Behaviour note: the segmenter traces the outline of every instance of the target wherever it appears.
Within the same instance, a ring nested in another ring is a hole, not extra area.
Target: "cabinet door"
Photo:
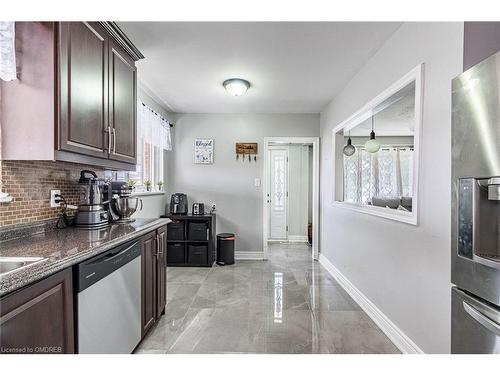
[[[6,353],[74,353],[73,293],[72,286],[72,274],[71,269],[67,269],[25,288],[4,297],[0,301],[0,353]]]
[[[157,260],[157,300],[156,313],[157,319],[162,314],[165,308],[166,304],[166,282],[167,284],[166,275],[167,270],[166,265],[166,227],[163,227],[157,230],[158,255]]]
[[[108,37],[104,29],[97,22],[61,22],[59,26],[59,71],[58,104],[59,110],[58,149],[103,158],[108,158],[108,113],[107,109],[108,99]]]
[[[109,118],[112,129],[112,150],[110,158],[116,160],[136,164],[136,113],[137,109],[136,96],[136,69],[134,60],[126,53],[120,45],[112,40],[109,40]]]
[[[142,305],[142,335],[143,337],[156,321],[156,266],[156,232],[153,232],[143,237],[142,260],[142,291],[141,295]]]

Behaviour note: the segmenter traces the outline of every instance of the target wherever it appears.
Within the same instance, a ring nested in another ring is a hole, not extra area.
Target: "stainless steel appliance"
[[[79,185],[79,200],[78,209],[75,218],[75,225],[79,227],[83,227],[91,229],[100,228],[109,224],[109,204],[111,197],[110,181],[98,178],[95,172],[88,170],[82,170],[80,174]]]
[[[193,203],[192,210],[192,214],[195,215],[204,215],[204,204],[202,203]]]
[[[452,282],[455,286],[452,290],[452,326],[451,349],[452,353],[500,353],[500,53],[497,53],[454,79],[452,85],[452,263]]]
[[[141,340],[141,241],[134,241],[108,251],[82,263],[77,266],[77,338],[78,353],[93,354],[130,354]]]
[[[132,189],[124,182],[115,181],[111,183],[112,194],[112,198],[110,202],[112,220],[117,223],[129,223],[135,221],[131,217],[136,211],[139,206],[141,211],[143,207],[142,199],[135,197],[131,197]]]
[[[187,214],[188,212],[188,204],[187,195],[183,193],[175,193],[171,195],[170,208],[170,213],[173,214]]]

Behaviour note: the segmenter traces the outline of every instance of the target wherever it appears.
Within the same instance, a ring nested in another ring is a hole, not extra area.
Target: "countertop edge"
[[[43,267],[43,262],[33,266],[37,267],[32,269],[33,274],[20,284],[15,284],[13,281],[11,285],[0,289],[0,298],[26,287],[36,282],[46,278],[56,273],[93,257],[112,248],[120,245],[128,241],[141,236],[151,231],[168,224],[171,220],[167,218],[158,218],[157,220],[151,223],[147,224],[139,230],[133,233],[125,235],[117,239],[108,242],[98,247],[90,249],[88,251],[56,261],[47,267]],[[7,276],[7,280],[15,274],[14,272]]]

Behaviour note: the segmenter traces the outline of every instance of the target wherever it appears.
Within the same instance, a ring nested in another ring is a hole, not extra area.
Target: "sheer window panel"
[[[349,203],[370,204],[374,196],[385,198],[408,196],[413,196],[412,188],[413,184],[412,165],[413,167],[413,149],[406,147],[401,147],[397,147],[383,148],[378,152],[374,154],[369,153],[362,148],[357,148],[357,152],[353,156],[349,157],[344,156],[344,201]]]

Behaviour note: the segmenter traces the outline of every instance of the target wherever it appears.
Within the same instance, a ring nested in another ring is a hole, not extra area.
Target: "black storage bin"
[[[232,233],[221,233],[217,235],[217,264],[222,265],[229,265],[234,264],[234,253],[235,235]]]
[[[167,261],[168,265],[185,263],[185,248],[184,243],[168,243],[167,248]]]
[[[182,241],[185,239],[184,234],[184,222],[182,221],[173,221],[167,224],[167,240],[171,241],[173,240],[178,241]]]
[[[194,222],[194,221],[188,223],[188,241],[207,241],[208,239],[208,229],[207,222]]]
[[[188,246],[188,263],[191,264],[203,265],[207,264],[208,260],[208,246],[206,245],[190,244]]]

